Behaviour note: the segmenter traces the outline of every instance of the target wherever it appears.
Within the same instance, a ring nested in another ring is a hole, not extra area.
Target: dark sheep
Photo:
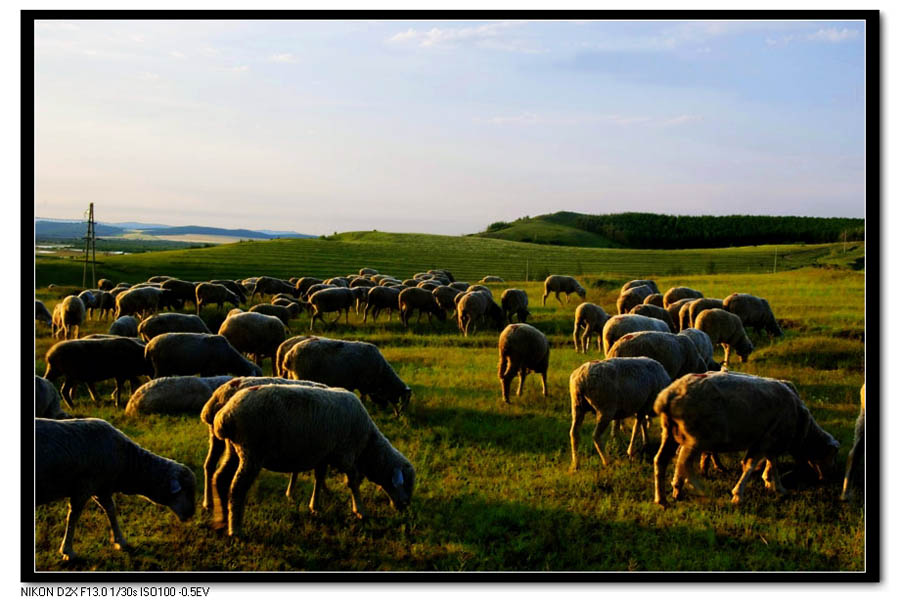
[[[51,382],[39,376],[35,376],[35,392],[34,399],[35,403],[34,418],[61,419],[65,419],[71,417],[60,408],[61,395]]]
[[[734,293],[726,298],[723,302],[724,309],[740,317],[745,328],[753,328],[758,331],[766,331],[776,337],[782,336],[783,332],[776,320],[767,300],[753,295]]]
[[[35,300],[35,313],[34,315],[35,321],[39,321],[44,323],[48,325],[48,326],[52,326],[52,317],[50,313],[44,304],[39,300]]]
[[[514,322],[524,323],[531,314],[528,309],[528,297],[526,291],[519,289],[505,289],[501,296],[501,307],[504,313],[506,320],[511,323]],[[515,320],[512,318],[515,313]]]
[[[197,285],[195,289],[195,299],[198,316],[203,305],[215,303],[220,312],[223,308],[225,303],[227,302],[238,308],[240,304],[240,299],[237,294],[228,289],[225,285],[215,284],[208,282],[202,282]]]
[[[495,303],[490,295],[478,290],[462,294],[457,303],[457,320],[459,329],[467,337],[471,328],[473,335],[478,321],[490,319],[497,330],[501,330],[506,322],[501,307]]]
[[[399,311],[399,298],[400,290],[388,287],[380,286],[376,286],[369,289],[364,314],[364,323],[366,322],[370,311],[372,312],[373,320],[377,320],[378,315],[382,310],[387,309],[389,314],[389,321],[392,316],[393,309],[397,308]]]
[[[198,315],[175,313],[162,313],[150,317],[144,320],[138,325],[137,330],[138,335],[146,342],[161,334],[172,332],[185,332],[211,334],[211,332],[204,321]]]
[[[566,303],[568,303],[569,295],[574,293],[580,296],[584,302],[586,299],[586,291],[574,277],[559,275],[551,275],[546,278],[544,284],[544,293],[542,299],[542,306],[544,306],[548,295],[552,292],[562,306],[562,302],[559,297],[559,293],[564,293],[566,298]]]
[[[672,287],[663,295],[664,307],[668,309],[669,305],[679,300],[687,298],[702,298],[704,295],[699,291],[686,287]]]
[[[628,314],[632,308],[641,304],[644,298],[649,295],[653,294],[652,289],[648,286],[640,286],[635,288],[624,290],[619,296],[617,300],[617,310],[619,314]]]
[[[311,331],[316,319],[326,323],[322,315],[332,312],[337,312],[337,315],[332,324],[336,323],[340,318],[341,312],[345,312],[345,322],[349,324],[349,314],[350,308],[354,306],[356,300],[353,292],[348,288],[335,287],[318,291],[309,296],[309,303],[312,308],[312,314],[310,322],[310,329]]]
[[[537,373],[541,376],[543,397],[547,398],[547,375],[550,352],[550,344],[545,335],[531,325],[519,323],[508,325],[500,335],[498,346],[499,352],[498,379],[500,379],[502,399],[509,404],[509,387],[514,377],[519,374],[519,383],[516,396],[521,396],[524,381],[529,371]]]
[[[441,321],[445,321],[447,317],[447,313],[438,303],[435,297],[429,289],[419,288],[407,288],[399,293],[398,300],[401,321],[405,327],[409,327],[409,319],[414,311],[418,311],[417,324],[420,320],[423,312],[428,314],[429,324],[432,324],[432,315]]]
[[[144,354],[153,367],[153,378],[184,375],[216,376],[226,374],[232,374],[238,376],[263,376],[260,367],[244,358],[229,342],[224,336],[219,335],[192,333],[166,333],[153,338],[146,346]]]

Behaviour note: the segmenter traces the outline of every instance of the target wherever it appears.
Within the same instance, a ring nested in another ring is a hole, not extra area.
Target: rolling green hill
[[[435,267],[449,269],[458,280],[477,281],[489,273],[509,280],[540,280],[553,273],[624,278],[707,273],[770,273],[777,262],[777,271],[822,264],[838,267],[861,267],[865,247],[859,243],[849,244],[845,254],[841,244],[736,247],[721,249],[661,250],[607,249],[539,245],[486,238],[375,232],[349,232],[322,239],[288,239],[234,243],[210,247],[105,257],[97,262],[97,276],[119,281],[139,281],[152,275],[164,274],[195,280],[265,275],[284,277],[309,275],[323,277],[352,273],[365,266],[399,277],[408,277],[416,272]],[[82,283],[83,264],[71,259],[38,257],[36,261],[36,284],[40,287],[50,283],[74,285]]]
[[[488,231],[472,235],[472,236],[538,244],[601,248],[613,248],[622,246],[606,237],[598,234],[581,229],[576,226],[576,220],[581,214],[570,212],[560,212],[541,216],[521,218],[510,223],[504,222],[496,222],[489,227]]]

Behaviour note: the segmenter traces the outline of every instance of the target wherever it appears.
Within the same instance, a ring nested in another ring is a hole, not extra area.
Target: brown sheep
[[[501,391],[503,400],[509,404],[509,387],[515,375],[519,374],[519,381],[517,396],[521,396],[524,381],[529,370],[541,375],[543,396],[547,398],[547,375],[550,352],[550,345],[545,335],[531,325],[519,323],[508,325],[501,334],[499,340],[499,358],[498,377],[501,382]]]

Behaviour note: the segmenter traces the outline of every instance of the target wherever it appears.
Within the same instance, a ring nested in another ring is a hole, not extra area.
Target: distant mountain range
[[[177,227],[162,224],[153,224],[137,222],[120,222],[116,223],[96,222],[95,227],[96,236],[119,236],[130,232],[141,231],[153,236],[180,235],[206,235],[261,239],[290,238],[315,238],[315,235],[303,234],[292,231],[270,230],[230,229],[190,225]],[[43,218],[36,217],[35,222],[35,237],[40,238],[80,238],[84,236],[86,231],[86,222],[82,220],[74,220]]]

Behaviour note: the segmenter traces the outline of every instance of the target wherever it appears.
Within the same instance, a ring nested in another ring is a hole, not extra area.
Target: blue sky
[[[35,24],[35,215],[77,219],[93,201],[98,219],[295,230],[315,234],[364,229],[455,234],[478,231],[492,221],[563,210],[603,213],[635,210],[685,214],[774,214],[863,217],[865,201],[865,31],[863,22],[478,22],[54,21]]]

